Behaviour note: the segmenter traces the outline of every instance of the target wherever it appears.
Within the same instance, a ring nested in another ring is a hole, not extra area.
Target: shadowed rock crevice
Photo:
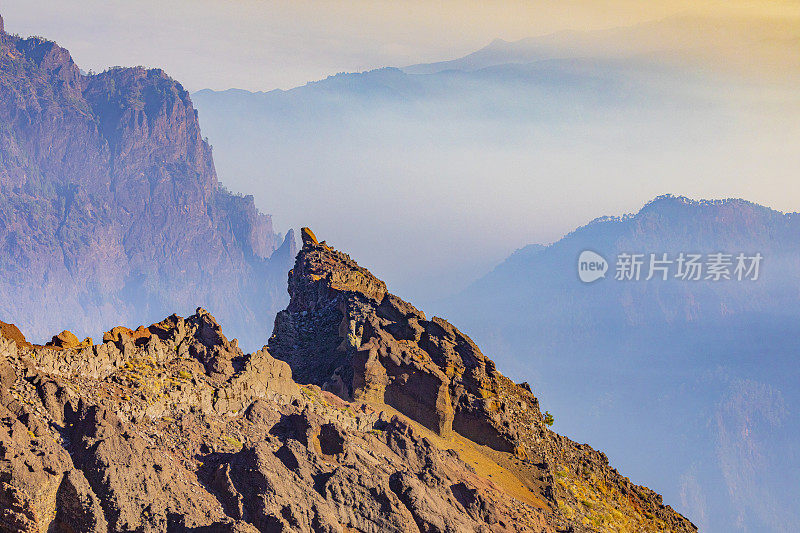
[[[109,528],[99,499],[92,489],[81,470],[73,470],[65,474],[57,495],[56,506],[56,515],[49,527],[49,531],[75,533],[81,532],[92,533],[105,533]]]
[[[339,431],[334,424],[323,424],[320,429],[318,440],[320,448],[323,454],[331,456],[338,455],[344,453],[344,448],[345,440],[343,436]]]

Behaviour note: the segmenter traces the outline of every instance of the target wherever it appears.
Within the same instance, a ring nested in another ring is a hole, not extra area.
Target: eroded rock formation
[[[362,402],[372,405],[389,405],[446,440],[465,438],[484,449],[499,463],[507,466],[540,498],[589,520],[599,520],[599,514],[586,511],[592,506],[574,505],[580,494],[613,489],[615,499],[631,499],[630,504],[675,529],[692,528],[690,523],[662,504],[660,497],[648,489],[635,486],[609,466],[606,456],[585,445],[577,444],[548,430],[537,400],[527,383],[519,386],[498,372],[491,360],[484,356],[471,339],[445,320],[434,316],[429,321],[423,312],[387,291],[386,285],[344,253],[335,250],[304,227],[303,246],[289,275],[290,305],[276,317],[275,329],[269,344],[272,355],[289,363],[298,382],[316,385],[348,401]]]
[[[620,476],[601,453],[553,433],[545,426],[534,394],[504,378],[468,338],[441,318],[428,319],[412,306],[387,292],[386,285],[346,256],[304,231],[304,247],[290,276],[291,303],[278,317],[270,346],[248,355],[225,336],[216,320],[202,308],[187,319],[174,315],[147,327],[111,329],[97,345],[62,332],[50,346],[32,346],[11,324],[0,324],[0,532],[204,531],[209,532],[418,532],[695,531],[693,524],[662,503],[659,495]]]
[[[478,475],[452,452],[436,447],[425,436],[398,417],[364,405],[350,404],[318,388],[295,385],[288,365],[271,357],[265,348],[247,356],[223,335],[214,318],[201,309],[188,319],[175,316],[137,331],[118,329],[100,346],[72,348],[30,346],[21,338],[0,337],[0,531],[36,532],[55,531],[367,531],[371,532],[435,530],[436,526],[455,531],[487,530],[501,517],[518,521],[509,531],[552,531],[542,511],[520,502],[503,500],[502,492]]]

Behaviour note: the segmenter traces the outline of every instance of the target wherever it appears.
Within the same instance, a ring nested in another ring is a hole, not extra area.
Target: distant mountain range
[[[800,72],[800,56],[796,53],[796,46],[800,41],[800,28],[795,24],[781,22],[768,18],[748,17],[708,18],[686,15],[679,15],[629,26],[590,31],[566,31],[509,42],[499,38],[483,48],[458,59],[409,66],[402,69],[409,74],[431,74],[449,70],[470,71],[506,64],[524,64],[547,60],[572,58],[599,59],[637,59],[653,64],[689,65],[719,73],[769,75],[777,79],[796,79]]]
[[[266,342],[274,313],[285,304],[284,279],[295,253],[293,234],[276,235],[270,217],[255,209],[253,198],[230,194],[218,182],[210,147],[202,138],[196,112],[187,91],[161,71],[138,68],[114,68],[100,74],[83,76],[66,49],[40,38],[24,39],[0,32],[0,317],[11,316],[30,339],[40,342],[56,327],[67,327],[83,336],[95,335],[116,322],[146,323],[175,310],[189,311],[202,303],[230,323],[232,334],[252,348]]]
[[[203,127],[215,149],[215,159],[231,188],[269,200],[273,195],[286,200],[270,209],[276,218],[296,226],[308,224],[335,235],[399,290],[422,301],[451,294],[478,278],[521,243],[553,237],[595,215],[629,209],[669,189],[698,197],[769,195],[791,177],[798,163],[793,139],[798,135],[797,54],[778,55],[799,32],[762,21],[730,21],[713,24],[677,18],[626,28],[584,33],[565,33],[513,42],[496,41],[488,47],[453,61],[356,73],[342,73],[292,89],[263,92],[203,90],[193,94]],[[752,175],[764,176],[765,184],[754,191]]]
[[[705,531],[788,531],[800,528],[800,517],[791,501],[797,487],[800,458],[793,443],[800,437],[800,417],[794,407],[800,401],[798,359],[800,341],[800,214],[779,212],[742,200],[700,202],[666,195],[653,200],[632,216],[598,219],[547,246],[532,245],[518,251],[467,290],[435,307],[437,312],[457,322],[520,380],[525,379],[543,397],[543,406],[555,414],[557,427],[573,437],[600,443],[629,470],[650,479]],[[702,255],[700,281],[685,280],[678,276],[678,263],[654,265],[669,268],[666,282],[660,269],[648,282],[650,254],[676,262],[681,253]],[[585,284],[578,276],[579,256],[588,249],[608,260],[607,276]],[[621,254],[640,255],[643,263],[640,280],[616,280]],[[757,280],[734,275],[737,254],[762,255]],[[707,279],[710,256],[724,252],[730,280]]]

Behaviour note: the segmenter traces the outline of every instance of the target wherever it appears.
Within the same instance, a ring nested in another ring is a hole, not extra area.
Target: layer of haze
[[[384,277],[394,292],[422,302],[460,289],[516,249],[532,242],[551,242],[594,217],[635,211],[653,197],[668,192],[699,198],[741,197],[789,212],[800,207],[800,142],[800,93],[795,78],[776,80],[774,74],[796,75],[800,48],[800,2],[581,1],[541,2],[289,2],[182,0],[158,2],[20,0],[0,3],[8,32],[45,35],[68,48],[84,70],[136,64],[161,67],[191,90],[238,88],[259,91],[300,86],[294,91],[228,98],[195,97],[204,131],[213,145],[221,181],[235,191],[253,194],[260,209],[273,215],[278,230],[306,225]],[[333,74],[454,59],[479,49],[495,39],[493,60],[461,76],[438,72],[353,75],[304,87],[303,83]],[[520,46],[532,57],[550,61],[542,66],[505,68],[502,61],[519,62],[513,41],[556,33]],[[667,20],[649,31],[653,20]]]
[[[795,174],[800,165],[800,97],[790,88],[765,95],[761,89],[697,78],[663,79],[663,72],[614,70],[610,67],[557,62],[533,69],[490,69],[473,73],[410,75],[389,71],[341,77],[286,93],[250,94],[204,92],[194,95],[204,130],[211,138],[218,168],[228,184],[256,195],[257,204],[293,226],[308,225],[337,248],[344,249],[387,281],[391,290],[420,302],[457,290],[487,271],[512,250],[532,242],[547,243],[598,216],[633,213],[654,197],[669,191],[697,198],[741,197],[788,211],[800,209],[800,185]]]

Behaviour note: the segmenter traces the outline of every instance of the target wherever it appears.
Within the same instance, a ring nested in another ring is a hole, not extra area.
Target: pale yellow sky
[[[351,0],[345,1],[187,0],[66,0],[1,0],[0,9],[9,31],[27,35],[45,35],[70,49],[78,63],[85,69],[101,70],[112,65],[161,66],[192,90],[208,87],[218,89],[237,87],[255,90],[292,87],[341,71],[355,71],[456,58],[471,52],[498,38],[514,40],[565,30],[590,30],[629,25],[682,13],[706,16],[770,17],[800,25],[800,0],[765,1],[613,0],[482,1],[464,0],[420,1]]]

